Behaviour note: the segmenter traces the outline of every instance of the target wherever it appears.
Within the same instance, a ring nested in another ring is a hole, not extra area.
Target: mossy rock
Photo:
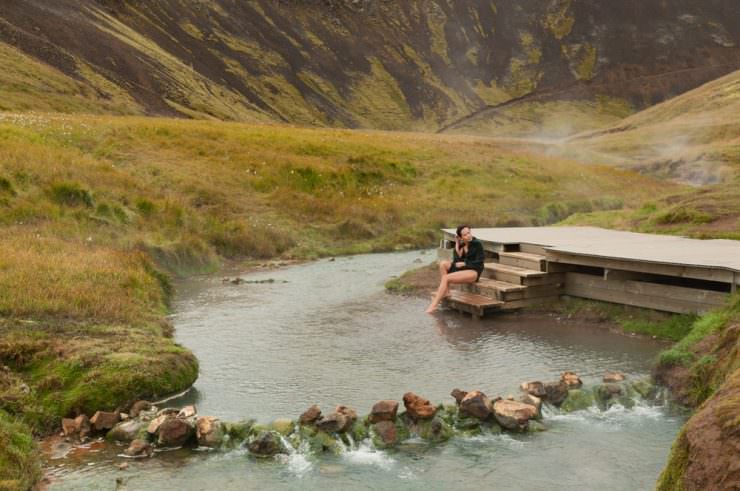
[[[223,430],[228,442],[232,444],[237,445],[247,440],[252,432],[255,426],[254,420],[243,420],[245,421],[233,422],[223,422]]]
[[[419,421],[416,426],[419,436],[425,440],[436,443],[449,440],[454,434],[453,428],[441,418],[435,417],[435,418]]]
[[[529,420],[527,426],[527,431],[531,433],[534,433],[546,431],[547,429],[545,425],[539,421],[535,420]]]
[[[358,420],[352,425],[348,433],[352,436],[356,444],[368,438],[369,436],[369,430],[367,425],[364,420]]]
[[[331,434],[321,431],[317,431],[314,435],[307,440],[312,451],[316,453],[330,452],[338,455],[341,451],[342,447],[337,439]]]
[[[471,431],[471,430],[480,432],[481,422],[478,418],[465,416],[457,417],[454,423],[454,427],[461,431]]]
[[[569,412],[584,410],[590,407],[594,404],[594,395],[591,391],[584,389],[572,389],[568,391],[568,396],[565,401],[561,404],[560,408],[562,411]]]
[[[287,436],[294,432],[295,424],[292,420],[285,418],[275,420],[270,423],[269,428],[277,432],[283,436]]]

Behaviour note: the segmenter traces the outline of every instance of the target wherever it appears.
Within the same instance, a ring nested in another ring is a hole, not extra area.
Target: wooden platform
[[[478,283],[461,287],[461,291],[503,303],[497,307],[485,307],[484,312],[522,307],[539,300],[555,298],[563,294],[673,312],[702,312],[719,307],[740,285],[740,241],[726,240],[700,240],[681,237],[616,231],[589,227],[524,227],[509,228],[473,229],[473,234],[483,242],[487,257],[484,273]],[[446,229],[443,244],[451,244],[455,230]],[[472,297],[460,297],[449,304],[456,308]],[[449,257],[450,250],[441,246],[439,257]],[[482,304],[484,300],[476,297],[474,306]]]

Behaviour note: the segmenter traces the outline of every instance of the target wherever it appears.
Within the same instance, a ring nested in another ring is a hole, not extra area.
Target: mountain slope
[[[532,93],[539,98],[592,100],[597,95],[611,96],[640,109],[740,67],[740,26],[731,21],[739,15],[737,2],[729,0],[663,2],[659,1],[587,2],[525,0],[451,2],[432,0],[413,2],[385,2],[378,0],[249,1],[203,0],[197,2],[120,0],[29,0],[0,4],[0,51],[24,55],[54,68],[65,84],[83,86],[89,97],[57,106],[64,111],[157,114],[246,121],[269,120],[314,125],[395,129],[435,130],[492,106]],[[64,100],[65,88],[52,84],[22,93],[2,104],[4,109],[48,109],[48,95]],[[5,92],[9,82],[0,79],[0,91]]]
[[[568,155],[578,158],[637,170],[641,172],[697,184],[732,182],[740,172],[740,70],[732,73],[675,98],[669,100],[626,118],[616,125],[603,130],[581,134],[571,138],[565,148]]]

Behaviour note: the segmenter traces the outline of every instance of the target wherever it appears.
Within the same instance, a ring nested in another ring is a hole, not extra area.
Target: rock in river
[[[482,420],[486,419],[493,413],[493,404],[487,396],[483,392],[475,390],[467,393],[461,401],[460,404],[460,412],[467,415],[473,416]]]
[[[153,448],[151,444],[145,440],[137,439],[132,441],[128,448],[124,452],[125,455],[132,457],[147,457],[153,455]]]
[[[407,392],[403,397],[403,401],[409,416],[414,420],[431,418],[435,415],[437,408],[430,403],[430,401],[411,392]]]
[[[522,391],[526,392],[537,397],[542,398],[546,396],[545,386],[542,382],[538,381],[533,381],[527,382],[522,383],[520,387]]]
[[[177,418],[168,418],[159,426],[158,433],[158,444],[167,447],[178,447],[183,445],[189,441],[194,435],[194,428],[188,421]]]
[[[112,429],[115,424],[119,422],[119,412],[113,412],[97,411],[94,415],[90,420],[90,422],[96,431],[108,430]]]
[[[374,444],[379,448],[386,448],[395,445],[398,440],[397,430],[394,423],[388,420],[384,420],[374,424],[373,428],[376,436],[373,439]]]
[[[536,408],[533,406],[519,402],[506,400],[500,400],[493,404],[495,418],[503,427],[512,430],[522,429],[526,428],[529,420],[535,418],[537,413]]]
[[[269,457],[285,451],[279,434],[273,431],[266,431],[262,430],[248,445],[249,452],[258,457]]]
[[[313,405],[303,413],[299,416],[299,424],[304,425],[308,425],[315,424],[321,417],[321,411],[318,405]]]
[[[391,400],[381,400],[373,405],[369,417],[370,423],[377,423],[381,421],[394,421],[396,417],[399,404],[397,401]]]
[[[137,438],[138,434],[147,423],[135,419],[131,419],[118,424],[108,432],[107,439],[116,441],[129,442]]]
[[[546,394],[545,397],[552,405],[559,406],[568,396],[568,385],[562,381],[546,383],[544,386]]]
[[[205,416],[197,417],[196,424],[196,437],[199,445],[206,447],[219,447],[223,441],[224,435],[223,427],[219,419],[215,417]]]

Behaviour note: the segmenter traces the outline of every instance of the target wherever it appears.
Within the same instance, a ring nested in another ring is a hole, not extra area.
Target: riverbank
[[[580,299],[568,298],[533,309],[543,308],[552,313],[599,322],[611,330],[617,330],[627,335],[642,335],[674,341],[674,345],[661,353],[655,363],[654,376],[656,381],[668,387],[674,400],[696,411],[684,427],[673,446],[669,460],[657,484],[659,490],[692,489],[729,489],[740,484],[740,472],[732,464],[740,452],[737,442],[740,434],[740,422],[737,417],[740,409],[740,294],[731,296],[726,307],[700,316],[665,314],[638,308]],[[438,286],[439,277],[436,262],[406,272],[386,284],[387,292],[425,297]]]

